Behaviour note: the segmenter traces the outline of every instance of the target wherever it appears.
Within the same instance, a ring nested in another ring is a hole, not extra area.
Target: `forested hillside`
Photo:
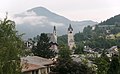
[[[83,32],[76,33],[74,36],[75,38],[74,37],[76,45],[79,46],[83,47],[84,46],[88,46],[92,48],[98,48],[107,49],[113,46],[120,46],[120,22],[119,24],[120,20],[120,15],[116,15],[118,16],[115,16],[103,22],[98,24],[99,25],[92,26],[88,26],[83,29]],[[67,44],[67,35],[62,36],[58,37],[59,40],[58,41],[59,44]]]
[[[98,24],[101,25],[114,25],[119,24],[120,26],[120,14],[118,15],[117,15],[108,19],[107,20],[100,23]]]

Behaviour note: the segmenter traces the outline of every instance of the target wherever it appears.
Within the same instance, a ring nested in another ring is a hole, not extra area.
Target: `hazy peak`
[[[18,14],[17,15],[15,18],[16,22],[20,25],[17,25],[17,29],[22,33],[26,33],[25,38],[33,37],[37,35],[38,35],[43,32],[50,33],[52,32],[53,26],[57,26],[57,31],[58,35],[66,34],[67,29],[69,24],[72,24],[73,30],[74,28],[74,33],[81,31],[82,31],[85,26],[92,25],[96,24],[96,22],[92,21],[88,20],[90,21],[72,21],[63,16],[57,14],[52,12],[47,9],[43,7],[36,7],[31,9],[30,9],[22,13]]]
[[[40,11],[47,12],[52,12],[50,11],[46,8],[42,7],[37,7],[27,10],[28,12],[32,11],[37,12],[42,12]]]

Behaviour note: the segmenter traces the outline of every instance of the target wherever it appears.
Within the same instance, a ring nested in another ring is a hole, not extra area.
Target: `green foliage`
[[[70,55],[71,55],[71,51],[69,50],[67,50],[69,49],[65,47],[61,49],[60,48],[58,60],[56,64],[55,69],[52,71],[55,72],[57,74],[95,74],[95,72],[91,70],[93,69],[90,68],[86,65],[73,61]]]
[[[71,62],[71,56],[70,58],[71,52],[67,47],[62,47],[64,48],[60,49],[58,56],[59,55],[58,57],[59,61],[66,61],[70,60]]]
[[[74,53],[77,54],[82,54],[83,53],[84,45],[82,42],[78,44],[77,47],[76,49],[75,47]]]
[[[120,55],[114,55],[110,58],[108,58],[104,50],[103,53],[102,52],[101,57],[95,59],[94,63],[97,65],[97,74],[120,74]],[[111,62],[110,60],[111,58]]]
[[[95,64],[97,65],[97,74],[107,74],[107,73],[109,66],[109,59],[103,50],[103,54],[102,52],[101,57],[98,58],[98,56],[95,60]]]
[[[114,34],[116,34],[120,32],[120,26],[115,26],[112,30],[111,28],[111,33]]]
[[[102,58],[99,58],[97,61],[97,66],[98,70],[97,68],[97,74],[107,74],[108,66],[108,62]]]
[[[117,15],[113,17],[111,17],[111,18],[106,20],[106,21],[101,22],[99,25],[111,25],[120,24],[120,14],[118,15]]]
[[[56,69],[54,70],[56,73],[57,74],[95,74],[95,72],[90,69],[92,68],[90,68],[86,65],[76,62],[72,61],[70,62],[71,61],[67,62],[59,63],[56,65]]]
[[[120,60],[118,56],[116,55],[115,54],[112,58],[112,60],[110,64],[109,71],[108,69],[108,74],[120,74]]]
[[[103,51],[100,58],[101,58],[108,62],[109,63],[110,62],[110,58],[106,55],[106,51],[104,49]]]
[[[42,33],[41,34],[41,35],[38,40],[37,45],[38,46],[33,46],[32,51],[35,56],[38,56],[46,58],[51,58],[55,57],[55,52],[53,50],[49,49],[50,47],[50,45],[49,40],[50,40],[47,35],[48,34]]]
[[[86,42],[83,44],[92,48],[100,48],[107,49],[111,47],[116,45],[119,46],[120,44],[120,38],[116,35],[119,34],[120,30],[120,23],[114,23],[111,25],[107,24],[103,24],[106,22],[102,22],[101,24],[96,25],[94,30],[92,30],[92,27],[88,26],[84,28],[82,33],[80,33],[80,32],[75,34],[75,41],[77,44],[81,42]],[[112,19],[114,19],[116,18],[118,19],[113,21],[118,21],[119,19],[117,18],[120,18],[120,15],[116,16]],[[108,37],[112,37],[109,35],[113,34],[114,38],[106,38]],[[107,20],[109,21],[105,21],[108,22],[112,20]]]
[[[93,36],[91,36],[92,32],[92,27],[88,26],[84,28],[83,31],[83,32],[85,39],[89,39]]]
[[[80,42],[84,40],[85,40],[84,34],[79,32],[80,33],[77,33],[74,35],[75,39],[76,42]]]
[[[13,21],[9,20],[6,18],[2,21],[1,19],[0,22],[0,74],[21,74],[20,71],[21,73],[20,58],[22,52],[21,51],[23,47],[23,43],[21,39],[21,35],[18,35],[17,31],[15,29],[15,23]]]
[[[58,39],[58,44],[60,45],[67,44],[67,35],[61,35],[63,36],[59,36]]]
[[[101,24],[96,25],[94,31],[91,26],[88,26],[83,29],[83,32],[76,33],[74,36],[75,38],[74,37],[76,44],[79,44],[81,42],[86,42],[84,43],[87,47],[88,46],[92,48],[102,48],[107,49],[111,47],[116,45],[119,46],[120,44],[120,37],[117,36],[117,35],[120,31],[120,15],[117,15],[105,21],[100,23]],[[58,43],[61,44],[67,44],[67,35],[63,35],[63,36],[58,37]],[[106,38],[108,37],[112,37],[109,35],[113,34],[114,38]]]
[[[91,26],[88,26],[84,28],[83,32],[76,33],[74,36],[75,42],[77,46],[76,50],[75,48],[75,53],[79,54],[82,53],[83,47],[86,46],[90,46],[88,47],[95,49],[93,48],[102,49],[108,49],[112,47],[113,46],[120,46],[120,39],[119,35],[120,31],[120,15],[116,15],[118,16],[115,16],[105,21],[100,23],[101,24],[96,25],[94,31]],[[120,55],[119,58],[117,58],[113,57],[111,62],[110,59],[106,54],[105,50],[104,50],[100,57],[95,58],[94,62],[97,66],[97,74],[120,74],[119,72],[120,70],[119,64],[120,62]],[[62,64],[58,63],[59,69],[60,67],[61,74],[64,74],[64,72],[68,72],[69,71],[69,67],[70,65],[65,63],[64,61]],[[59,41],[61,40],[60,44],[67,44],[67,41],[65,42],[62,40],[66,40],[61,38],[60,37]],[[111,35],[115,38],[108,38],[112,36]],[[71,66],[73,65],[70,61],[68,62],[72,65]],[[73,67],[71,71],[74,69]],[[77,69],[76,66],[75,68]],[[78,73],[81,74],[83,73]],[[65,37],[64,35],[63,37]],[[66,39],[67,40],[67,36]],[[75,74],[77,74],[76,72]],[[75,73],[75,70],[74,71]]]

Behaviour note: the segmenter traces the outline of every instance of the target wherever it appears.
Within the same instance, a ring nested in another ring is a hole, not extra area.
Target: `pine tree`
[[[41,34],[41,35],[38,40],[37,45],[38,46],[33,46],[32,51],[35,56],[38,56],[46,58],[51,58],[55,57],[55,52],[53,50],[49,49],[50,47],[50,43],[49,42],[50,40],[48,36],[46,35],[48,34],[42,33]]]

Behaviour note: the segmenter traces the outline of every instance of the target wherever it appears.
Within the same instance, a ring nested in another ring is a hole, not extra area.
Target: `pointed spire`
[[[73,29],[70,23],[69,26],[68,31],[72,30],[73,32]]]
[[[56,26],[54,26],[54,31],[56,31]]]
[[[8,15],[8,12],[6,12],[6,19]]]
[[[56,26],[54,26],[53,33],[54,34],[56,35]]]

